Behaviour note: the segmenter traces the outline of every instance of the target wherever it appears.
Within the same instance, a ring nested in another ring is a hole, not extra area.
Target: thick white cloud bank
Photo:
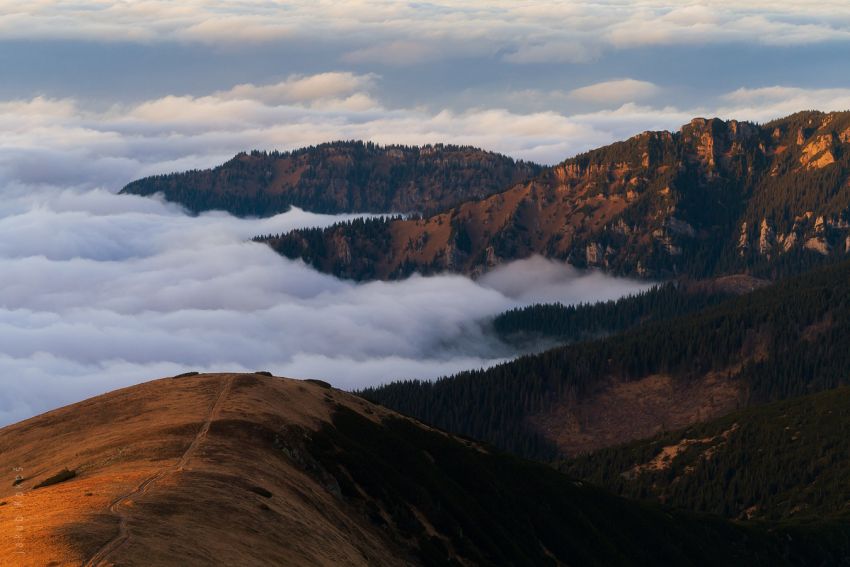
[[[453,56],[503,52],[504,60],[521,64],[548,61],[584,62],[593,59],[601,49],[619,49],[643,45],[684,45],[729,42],[794,45],[850,39],[850,9],[844,1],[795,2],[788,0],[693,0],[685,3],[666,0],[576,0],[569,2],[516,2],[512,0],[437,0],[425,3],[388,0],[293,0],[270,2],[187,0],[178,3],[161,0],[116,3],[97,0],[66,2],[59,0],[6,0],[0,8],[0,38],[77,39],[148,42],[169,41],[232,45],[290,40],[313,40],[317,37],[339,38],[356,46],[346,59],[351,61],[407,64]]]
[[[611,298],[642,289],[645,285],[578,270],[537,258],[508,265],[477,282],[459,276],[415,277],[402,282],[356,284],[318,273],[299,262],[285,260],[264,245],[247,241],[253,234],[284,231],[299,226],[322,226],[340,219],[296,210],[268,219],[241,220],[219,212],[190,218],[175,206],[150,199],[117,195],[101,190],[80,191],[30,188],[27,192],[4,191],[0,209],[0,425],[124,385],[190,370],[233,371],[269,370],[279,375],[323,378],[344,389],[408,377],[431,378],[461,370],[493,364],[509,354],[484,334],[479,322],[508,308],[539,300],[582,301]]]

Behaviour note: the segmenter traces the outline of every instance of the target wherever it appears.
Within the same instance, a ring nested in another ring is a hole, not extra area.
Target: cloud
[[[569,287],[571,301],[577,303],[595,302],[618,298],[636,291],[636,282],[626,279],[613,279],[598,271],[583,271],[561,263],[536,256],[530,258],[516,261],[499,267],[487,273],[479,279],[478,283],[484,287],[495,290],[509,298],[525,303],[548,302],[562,301],[564,287]],[[534,274],[534,286],[528,286],[529,274]]]
[[[578,100],[586,102],[608,104],[616,103],[620,104],[645,100],[658,94],[661,90],[656,85],[650,82],[626,78],[606,81],[582,87],[570,91],[570,96]]]
[[[0,186],[0,272],[3,276],[0,310],[0,375],[5,378],[0,400],[0,423],[6,423],[116,387],[189,370],[270,370],[280,375],[323,378],[341,387],[357,387],[403,377],[432,377],[500,362],[511,353],[484,334],[479,322],[503,310],[541,298],[574,301],[611,297],[642,288],[644,284],[580,273],[569,267],[535,259],[517,268],[507,266],[478,283],[461,276],[414,277],[402,282],[356,284],[319,273],[301,263],[284,259],[264,245],[247,241],[252,234],[285,231],[298,226],[324,226],[340,218],[296,210],[268,219],[241,220],[220,212],[188,217],[178,207],[152,199],[115,195],[105,190],[36,189],[23,192]],[[540,283],[516,289],[517,271],[532,268],[541,270]]]
[[[787,115],[802,110],[816,109],[829,110],[850,110],[850,89],[843,88],[811,89],[783,86],[773,86],[758,88],[744,88],[738,89],[721,97],[724,107],[719,111],[723,113],[738,112],[747,116],[752,120],[765,122],[782,115]]]
[[[502,53],[505,61],[516,63],[590,62],[605,50],[651,45],[699,45],[725,42],[770,45],[798,45],[850,40],[850,5],[840,1],[803,3],[786,0],[697,0],[685,4],[661,0],[643,0],[639,2],[593,1],[520,3],[509,0],[492,1],[366,2],[355,0],[293,0],[286,2],[255,2],[188,0],[178,3],[156,0],[141,2],[107,3],[97,0],[84,0],[80,2],[7,0],[0,11],[0,37],[7,39],[60,39],[146,43],[157,42],[184,42],[236,48],[272,43],[339,42],[347,47],[344,61],[407,65],[433,60]]]
[[[846,4],[831,2],[803,6],[795,2],[758,0],[744,3],[732,0],[692,2],[685,6],[661,2],[648,2],[636,5],[619,21],[607,23],[603,32],[605,43],[616,48],[624,48],[652,45],[699,45],[729,43],[787,46],[850,40],[850,10]]]
[[[285,80],[275,84],[267,85],[239,84],[226,91],[214,93],[214,97],[224,100],[250,100],[272,105],[298,103],[336,105],[355,110],[366,110],[377,105],[366,93],[374,88],[377,76],[373,74],[360,75],[349,72],[328,72],[307,76],[300,75],[290,76]],[[348,102],[354,97],[371,101],[368,106],[350,106]]]

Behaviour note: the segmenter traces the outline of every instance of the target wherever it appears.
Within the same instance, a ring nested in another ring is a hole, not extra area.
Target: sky
[[[534,2],[466,0],[462,2],[351,1],[225,1],[145,2],[2,0],[0,6],[0,123],[5,160],[4,168],[28,168],[19,151],[37,147],[46,153],[30,159],[62,161],[53,153],[66,148],[65,160],[87,162],[77,174],[81,182],[114,190],[139,175],[215,164],[243,149],[288,149],[340,138],[361,138],[383,143],[463,142],[550,165],[585,150],[652,129],[676,129],[697,115],[765,121],[805,108],[850,109],[850,4],[844,1],[796,2],[781,0],[660,2],[653,0]],[[68,174],[59,164],[42,173]]]
[[[260,221],[213,213],[190,218],[179,207],[156,200],[114,195],[125,183],[142,176],[216,165],[247,149],[290,149],[338,139],[364,139],[386,144],[460,143],[474,145],[547,165],[648,129],[676,129],[697,115],[764,121],[804,109],[850,110],[850,3],[772,0],[536,2],[466,0],[462,2],[298,1],[110,1],[0,0],[0,423],[7,423],[111,388],[186,370],[270,370],[280,374],[325,378],[342,387],[357,387],[397,378],[427,378],[501,361],[507,354],[481,332],[481,321],[509,307],[545,300],[584,301],[619,296],[645,286],[534,259],[475,282],[455,275],[359,285],[325,276],[245,239],[298,226],[321,226],[339,219],[297,210]]]

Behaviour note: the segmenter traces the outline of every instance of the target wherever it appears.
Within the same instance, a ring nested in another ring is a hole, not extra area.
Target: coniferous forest
[[[850,387],[843,387],[761,406],[757,406],[679,431],[662,433],[652,438],[601,450],[562,462],[559,468],[571,476],[584,479],[630,498],[660,502],[672,507],[711,513],[731,518],[779,521],[833,518],[847,520],[849,513],[850,487],[846,481],[850,472]]]
[[[193,213],[211,210],[223,210],[239,216],[268,216],[287,211],[292,205],[318,213],[381,213],[432,212],[456,205],[466,200],[483,198],[534,175],[541,170],[540,166],[471,147],[440,144],[420,147],[396,145],[386,147],[369,142],[339,141],[282,152],[254,151],[240,154],[216,168],[152,176],[133,181],[121,189],[124,194],[150,195],[161,193],[166,199],[180,204]]]
[[[539,354],[525,356],[489,369],[465,372],[435,381],[403,381],[361,391],[362,396],[442,428],[488,441],[504,449],[535,458],[550,459],[558,454],[556,445],[528,422],[527,418],[569,400],[580,399],[593,393],[605,379],[631,381],[655,374],[668,374],[683,385],[710,372],[722,372],[744,385],[745,404],[754,405],[836,387],[850,380],[850,265],[848,261],[795,277],[740,297],[731,298],[688,315],[639,325],[619,335],[556,348]]]
[[[539,304],[510,310],[499,315],[492,322],[494,331],[504,341],[521,346],[529,346],[546,339],[567,343],[593,339],[621,332],[644,323],[662,321],[697,311],[731,298],[729,292],[689,289],[686,283],[669,282],[621,299],[573,305],[553,304]]]

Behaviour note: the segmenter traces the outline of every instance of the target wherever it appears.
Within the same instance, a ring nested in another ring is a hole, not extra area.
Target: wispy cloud
[[[569,93],[572,98],[586,102],[600,104],[620,104],[645,100],[658,94],[661,89],[651,82],[632,79],[616,79],[593,84],[575,89]]]
[[[721,99],[723,106],[722,112],[737,112],[748,117],[752,120],[767,121],[780,115],[790,114],[802,110],[818,109],[823,110],[850,110],[850,89],[842,88],[810,89],[796,87],[778,86],[757,88],[742,88],[726,94]]]
[[[379,105],[366,93],[374,88],[377,76],[373,74],[361,75],[349,72],[328,72],[312,75],[295,75],[275,84],[265,85],[243,84],[237,85],[226,91],[216,92],[213,96],[222,100],[251,100],[270,105],[292,104],[297,103],[364,110]],[[352,100],[368,101],[368,105],[351,105]]]

